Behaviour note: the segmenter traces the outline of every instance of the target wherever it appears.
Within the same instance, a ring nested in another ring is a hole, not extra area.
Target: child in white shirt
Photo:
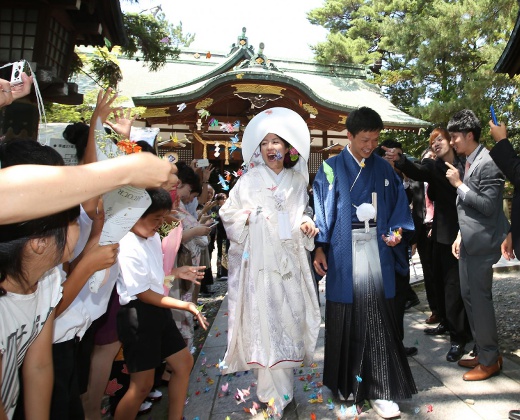
[[[185,343],[172,318],[171,309],[180,309],[188,311],[195,315],[204,329],[208,323],[194,303],[181,301],[164,295],[163,257],[160,238],[156,231],[170,212],[172,205],[170,194],[161,188],[147,190],[152,200],[152,204],[129,232],[120,242],[120,253],[118,258],[121,272],[117,285],[121,306],[117,320],[118,334],[123,346],[124,357],[130,376],[130,384],[128,390],[117,406],[114,420],[135,418],[141,404],[153,386],[155,369],[165,359],[172,371],[168,389],[170,419],[181,419],[191,371],[193,364],[193,359]],[[203,278],[205,267],[193,267],[185,266],[177,275],[193,280]]]

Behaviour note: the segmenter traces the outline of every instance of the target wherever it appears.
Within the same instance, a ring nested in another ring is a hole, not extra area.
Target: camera
[[[25,60],[21,60],[10,64],[0,69],[0,78],[10,81],[11,86],[14,86],[23,83],[22,76],[23,71],[24,73],[25,64],[26,64]]]

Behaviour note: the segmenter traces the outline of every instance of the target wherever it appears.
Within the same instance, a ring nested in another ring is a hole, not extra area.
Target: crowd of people
[[[337,155],[323,162],[312,184],[313,202],[308,204],[310,135],[306,122],[293,110],[276,107],[259,112],[247,125],[242,140],[244,171],[227,195],[215,192],[209,181],[214,168],[160,159],[147,142],[137,142],[141,152],[98,161],[96,125],[103,123],[122,138],[129,138],[133,119],[114,105],[115,96],[110,89],[100,92],[90,125],[79,123],[68,126],[63,137],[76,146],[78,166],[66,166],[56,150],[29,139],[16,138],[0,141],[0,191],[8,198],[0,210],[0,419],[101,419],[101,402],[115,357],[121,350],[130,382],[113,408],[114,419],[134,418],[161,395],[155,388],[157,375],[168,382],[168,419],[181,420],[193,361],[191,353],[195,325],[205,328],[209,325],[198,304],[198,297],[211,295],[211,258],[216,241],[219,279],[228,281],[229,309],[228,346],[221,367],[223,373],[253,370],[257,379],[256,394],[270,417],[280,418],[293,399],[294,369],[313,358],[321,321],[315,277],[326,277],[324,385],[338,398],[351,399],[360,406],[367,400],[383,419],[401,415],[398,402],[418,393],[407,358],[417,353],[416,347],[404,347],[403,317],[407,302],[415,300],[409,285],[409,258],[417,250],[423,266],[430,313],[425,335],[449,334],[451,343],[445,359],[467,369],[461,378],[477,382],[499,374],[502,368],[492,296],[492,266],[502,256],[509,260],[520,252],[519,195],[514,195],[510,225],[504,213],[502,196],[506,177],[520,189],[520,160],[508,140],[505,124],[488,123],[496,144],[490,152],[480,142],[482,127],[474,113],[467,109],[454,113],[447,126],[434,129],[420,161],[408,160],[400,143],[393,141],[378,142],[384,123],[377,112],[365,106],[351,112],[346,123],[348,145]],[[147,202],[119,241],[101,245],[100,240],[109,218],[101,195],[127,186],[139,188]],[[30,93],[32,79],[23,74],[23,84],[14,87],[0,79],[0,108]],[[95,288],[91,279],[102,272],[103,280]],[[511,410],[509,418],[519,420],[520,410]],[[476,343],[468,357],[465,345]]]

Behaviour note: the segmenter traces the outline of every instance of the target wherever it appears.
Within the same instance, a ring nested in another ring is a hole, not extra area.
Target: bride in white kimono
[[[308,179],[307,161],[310,150],[310,137],[307,125],[297,113],[285,108],[273,108],[264,111],[253,118],[246,128],[242,141],[242,154],[250,169],[237,181],[220,212],[230,243],[228,289],[229,306],[228,347],[225,357],[226,373],[253,369],[257,378],[257,395],[259,400],[266,403],[274,398],[274,405],[269,408],[281,417],[284,407],[293,399],[293,368],[312,361],[320,326],[321,319],[314,279],[309,263],[308,252],[314,248],[314,237],[317,231],[311,218],[305,214],[308,201],[307,189]]]

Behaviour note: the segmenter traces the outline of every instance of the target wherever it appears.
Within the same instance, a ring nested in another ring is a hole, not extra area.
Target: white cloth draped
[[[264,165],[252,168],[240,178],[220,212],[230,243],[228,289],[229,303],[228,348],[224,361],[228,367],[225,373],[257,369],[259,398],[265,402],[274,397],[279,408],[283,409],[292,399],[293,368],[312,361],[321,320],[315,284],[309,263],[308,252],[314,248],[313,240],[305,236],[300,229],[301,222],[309,219],[303,214],[307,204],[307,184],[303,176],[291,169],[287,169],[278,186]],[[287,211],[289,216],[291,239],[279,240],[278,211]],[[277,370],[275,379],[268,370]],[[280,382],[280,386],[275,386],[274,382]]]

